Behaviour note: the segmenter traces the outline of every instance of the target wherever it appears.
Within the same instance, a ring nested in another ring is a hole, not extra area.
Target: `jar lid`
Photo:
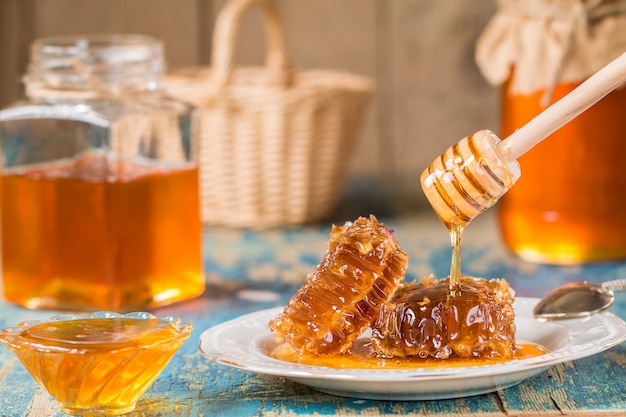
[[[26,79],[26,83],[36,83],[68,89],[78,89],[93,88],[94,82],[107,85],[113,88],[136,84],[156,84],[165,67],[163,42],[149,36],[140,35],[96,34],[90,35],[48,37],[35,40],[31,46],[31,52]]]
[[[626,50],[626,0],[499,0],[499,8],[477,41],[475,59],[482,73],[492,85],[502,85],[511,75],[511,68],[515,69],[511,84],[512,93],[528,94],[544,89],[550,89],[560,82],[581,82]]]

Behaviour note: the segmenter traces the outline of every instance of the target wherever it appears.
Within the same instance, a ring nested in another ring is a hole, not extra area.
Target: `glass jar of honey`
[[[3,294],[6,300],[30,308],[127,311],[162,305],[198,296],[204,291],[197,168],[192,159],[189,132],[191,110],[163,97],[159,91],[159,79],[164,67],[162,42],[149,37],[128,34],[46,38],[35,41],[31,47],[31,58],[25,78],[26,98],[0,111],[0,144],[3,156],[0,179]]]
[[[522,259],[548,264],[572,264],[626,259],[626,200],[626,165],[622,162],[626,151],[626,120],[623,116],[626,105],[626,88],[621,88],[610,94],[594,106],[553,134],[519,159],[522,177],[501,199],[498,209],[499,225],[505,245]],[[488,80],[502,86],[501,137],[505,138],[553,103],[571,91],[589,76],[621,54],[626,46],[626,1],[542,0],[530,2],[509,0],[500,2],[500,8],[480,38],[477,47],[477,63]]]

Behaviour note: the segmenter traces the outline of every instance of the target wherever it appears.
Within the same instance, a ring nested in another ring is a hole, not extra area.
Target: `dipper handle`
[[[595,104],[601,99],[626,81],[626,53],[624,53],[591,76],[570,93],[553,104],[522,127],[503,140],[499,146],[506,159],[513,162],[551,134]]]

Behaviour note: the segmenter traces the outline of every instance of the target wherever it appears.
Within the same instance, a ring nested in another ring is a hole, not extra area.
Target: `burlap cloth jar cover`
[[[373,86],[369,79],[343,72],[322,70],[294,71],[289,65],[280,19],[272,2],[268,0],[230,0],[218,14],[213,36],[212,63],[210,67],[185,68],[171,73],[165,78],[164,88],[174,97],[190,103],[199,109],[196,126],[197,147],[196,152],[200,173],[201,212],[204,224],[257,229],[300,224],[322,219],[330,214],[335,207],[344,182],[349,155]],[[234,48],[242,16],[252,6],[260,7],[264,22],[267,46],[265,67],[236,68],[233,60]]]
[[[476,49],[476,61],[484,77],[494,85],[501,85],[511,76],[511,68],[516,67],[511,84],[511,93],[528,94],[546,88],[545,102],[549,101],[551,89],[558,83],[581,82],[626,50],[626,0],[499,0],[499,9],[487,26],[478,41]]]

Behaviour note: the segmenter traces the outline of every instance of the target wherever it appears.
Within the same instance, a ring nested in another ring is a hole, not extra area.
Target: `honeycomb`
[[[270,328],[279,338],[288,342],[298,353],[311,355],[347,353],[357,338],[379,315],[380,310],[389,300],[404,278],[409,257],[399,246],[391,232],[371,215],[369,219],[362,217],[343,226],[332,226],[328,250],[318,266],[306,279],[303,285],[289,301],[282,312],[269,323]]]
[[[371,341],[374,352],[381,358],[416,356],[445,359],[453,355],[466,358],[510,358],[514,356],[516,347],[513,302],[513,291],[503,279],[486,280],[482,278],[462,277],[460,284],[451,293],[448,279],[437,280],[430,277],[419,283],[408,283],[401,286],[395,293],[389,303],[384,305],[377,320],[373,323]]]

